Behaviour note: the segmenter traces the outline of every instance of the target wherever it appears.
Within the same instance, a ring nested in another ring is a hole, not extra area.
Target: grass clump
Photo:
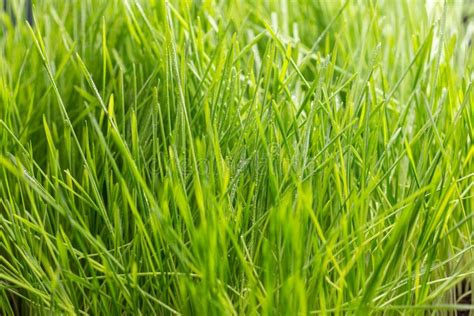
[[[21,0],[13,3],[16,26],[6,12],[1,15],[0,60],[0,308],[2,314],[185,314],[208,315],[237,314],[423,314],[430,312],[444,314],[472,310],[474,198],[474,112],[471,4],[457,1],[427,8],[425,1],[204,1],[50,0],[36,2],[33,27],[23,23],[25,11]]]

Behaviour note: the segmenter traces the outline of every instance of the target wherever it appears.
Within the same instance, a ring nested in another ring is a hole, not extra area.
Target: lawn
[[[311,0],[33,0],[33,22],[25,0],[16,0],[0,13],[0,315],[90,314],[95,315],[288,315],[328,314],[387,315],[411,314],[474,315],[474,91],[474,5],[473,1]]]

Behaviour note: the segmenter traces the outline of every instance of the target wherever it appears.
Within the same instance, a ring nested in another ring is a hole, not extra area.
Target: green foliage
[[[426,10],[424,1],[199,0],[167,1],[92,0],[70,1],[36,1],[33,27],[24,21],[24,1],[14,1],[15,26],[6,12],[1,14],[0,45],[0,314],[160,314],[214,315],[233,314],[424,314],[431,311],[446,314],[472,308],[474,273],[474,115],[472,25],[464,17],[473,10],[469,2],[452,1]]]

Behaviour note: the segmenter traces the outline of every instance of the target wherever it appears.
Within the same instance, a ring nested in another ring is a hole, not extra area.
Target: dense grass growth
[[[2,12],[0,44],[0,314],[179,314],[196,315],[348,313],[400,314],[450,313],[472,309],[474,270],[474,96],[472,85],[474,66],[472,4],[456,1],[426,9],[424,1],[202,0],[165,1],[93,0],[67,1],[36,1],[34,27],[26,25],[22,1],[13,1],[16,25]]]

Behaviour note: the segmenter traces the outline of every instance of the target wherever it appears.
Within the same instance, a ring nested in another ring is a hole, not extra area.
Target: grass
[[[36,1],[33,26],[26,24],[23,1],[13,1],[14,26],[7,12],[1,13],[0,46],[0,314],[144,314],[228,315],[240,314],[450,314],[472,311],[474,272],[474,96],[472,85],[474,65],[472,3],[459,1],[437,2],[428,10],[425,1],[278,1],[208,0],[164,1],[92,0],[70,1]]]

